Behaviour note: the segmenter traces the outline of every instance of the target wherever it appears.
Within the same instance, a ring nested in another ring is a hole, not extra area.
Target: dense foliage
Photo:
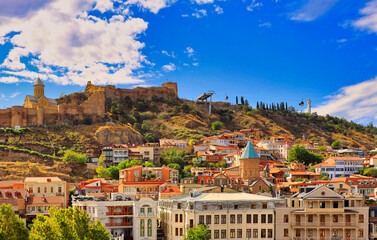
[[[185,238],[184,236],[184,240],[207,240],[211,238],[211,236],[209,232],[208,231],[208,227],[205,225],[197,225],[196,227],[187,229],[187,232]]]
[[[0,206],[0,240],[27,240],[28,238],[28,231],[26,227],[25,228],[24,223],[20,217],[15,214],[12,208],[12,205],[8,204],[8,205],[3,204],[1,205]]]
[[[67,150],[66,152],[65,150],[64,156],[62,158],[63,162],[69,163],[67,162],[73,162],[82,164],[86,164],[88,158],[87,157],[85,154],[78,153],[71,150]]]
[[[304,146],[296,145],[290,150],[287,160],[289,162],[295,162],[302,163],[308,166],[309,165],[311,164],[312,165],[319,163],[324,159],[321,155],[309,152]]]
[[[98,220],[92,223],[86,211],[79,210],[78,208],[70,208],[64,209],[52,208],[49,212],[49,216],[42,215],[38,215],[34,221],[30,233],[30,239],[33,240],[70,240],[109,240],[110,236],[104,225]]]

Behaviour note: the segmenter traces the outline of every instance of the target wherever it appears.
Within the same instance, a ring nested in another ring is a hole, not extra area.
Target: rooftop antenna
[[[212,95],[216,94],[215,93],[215,91],[210,90],[206,93],[204,93],[197,98],[197,100],[201,100],[203,102],[205,99],[207,105],[208,99],[208,98],[210,99],[209,108],[209,115],[211,116],[212,100]]]

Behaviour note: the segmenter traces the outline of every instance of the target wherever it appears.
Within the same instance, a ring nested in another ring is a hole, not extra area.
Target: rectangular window
[[[182,224],[183,220],[183,214],[180,214],[180,221]]]
[[[258,223],[258,216],[259,215],[255,214],[253,216],[253,223]]]
[[[266,238],[266,229],[261,229],[261,238]]]
[[[226,230],[221,230],[221,239],[226,239],[227,235],[226,237]]]
[[[308,223],[312,223],[313,221],[313,215],[308,215]]]
[[[359,237],[363,237],[363,229],[359,229]]]
[[[221,215],[221,224],[226,224],[226,215]]]
[[[273,223],[273,216],[274,215],[270,214],[268,216],[268,223]]]
[[[199,224],[204,224],[204,215],[200,215],[199,218]]]
[[[222,204],[219,204],[218,207],[219,210],[222,210],[223,208]]]
[[[62,187],[58,187],[58,193],[61,194],[62,192]]]
[[[178,228],[175,228],[175,236],[179,236],[178,230],[179,232]]]
[[[230,223],[235,223],[235,215],[231,214],[233,215],[230,215]]]
[[[289,218],[287,214],[285,215],[284,216],[284,223],[288,223],[289,222]]]
[[[230,229],[230,238],[235,238],[235,229]]]
[[[267,207],[267,202],[263,202],[263,208],[266,209]]]
[[[177,205],[177,209],[181,209],[181,203],[178,203]]]
[[[334,201],[333,204],[333,208],[338,208],[339,206],[339,205],[338,201]]]
[[[256,209],[256,203],[252,203],[251,205],[251,209]]]
[[[242,223],[242,214],[238,214],[237,217],[237,221],[238,225],[240,223]]]
[[[251,229],[247,229],[246,232],[246,238],[249,238],[247,239],[251,238]]]
[[[247,214],[247,223],[251,223],[251,214]]]
[[[289,235],[288,229],[284,229],[284,237],[288,237]]]
[[[206,225],[210,225],[211,223],[211,215],[206,215]]]
[[[261,216],[261,223],[266,223],[266,216],[267,215],[263,214]]]
[[[325,208],[325,202],[321,201],[320,204],[320,208]]]
[[[272,238],[273,232],[273,230],[272,229],[268,229],[268,230],[267,234],[268,232],[267,236],[268,238]]]
[[[336,223],[338,222],[338,215],[333,215],[333,222]]]
[[[207,210],[207,205],[203,205],[203,210]]]
[[[220,234],[219,236],[219,230],[214,230],[214,239],[219,239]]]
[[[258,238],[258,229],[253,229],[253,238]]]
[[[219,224],[219,215],[215,215],[214,218],[214,224]]]
[[[359,216],[359,223],[364,223],[364,216],[365,215],[361,214]]]
[[[238,203],[235,203],[234,205],[234,209],[238,209]]]
[[[178,222],[178,214],[175,214],[175,222]],[[142,208],[141,211],[141,213],[144,213],[144,208]],[[200,217],[199,218],[200,220]]]
[[[242,229],[237,229],[237,238],[242,238]]]
[[[180,236],[184,235],[183,234],[183,228],[180,228]],[[149,236],[151,236],[150,234]]]

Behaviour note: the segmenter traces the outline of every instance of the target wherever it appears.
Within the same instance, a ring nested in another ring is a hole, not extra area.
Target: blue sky
[[[366,124],[372,121],[377,125],[377,0],[356,1],[336,0],[221,0],[195,0],[189,1],[153,0],[30,0],[26,3],[22,0],[6,0],[0,2],[0,108],[23,104],[24,96],[33,92],[32,83],[39,76],[45,83],[47,97],[56,98],[62,93],[66,94],[83,90],[87,80],[100,85],[113,84],[119,87],[130,88],[137,86],[157,86],[167,80],[178,82],[180,98],[194,99],[207,90],[215,90],[214,99],[222,102],[227,94],[231,102],[235,102],[235,96],[244,96],[253,107],[257,101],[272,102],[285,101],[298,108],[298,101],[311,97],[315,112],[334,115]]]

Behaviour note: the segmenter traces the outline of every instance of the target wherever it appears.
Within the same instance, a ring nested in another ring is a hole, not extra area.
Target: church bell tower
[[[43,96],[44,96],[44,87],[45,87],[43,83],[40,79],[39,76],[38,78],[33,85],[34,87],[34,96],[37,100],[38,99]]]

